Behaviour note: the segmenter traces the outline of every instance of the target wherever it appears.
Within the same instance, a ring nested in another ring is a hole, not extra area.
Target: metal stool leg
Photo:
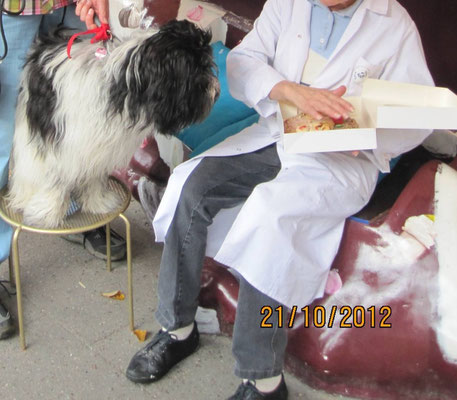
[[[22,294],[20,272],[19,259],[18,242],[18,238],[21,231],[21,227],[17,227],[14,232],[12,240],[12,256],[14,268],[14,272],[16,283],[17,305],[18,320],[20,341],[21,347],[24,351],[26,349],[24,328],[23,323]]]
[[[131,244],[131,240],[130,223],[126,217],[122,212],[119,216],[124,222],[126,230],[127,261],[128,277],[128,296],[129,302],[130,324],[130,330],[133,331],[134,329],[134,320],[133,299],[133,295],[132,272],[132,263]]]
[[[111,272],[111,238],[110,223],[107,223],[106,226],[106,250],[107,260],[106,262],[108,271]]]

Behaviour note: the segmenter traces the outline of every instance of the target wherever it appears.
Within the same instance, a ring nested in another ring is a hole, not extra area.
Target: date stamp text
[[[279,328],[287,327],[292,329],[297,321],[297,315],[304,315],[299,319],[304,328],[314,327],[317,328],[330,328],[334,327],[345,328],[362,328],[366,326],[372,328],[391,328],[392,324],[388,321],[392,314],[392,310],[390,306],[385,305],[380,307],[372,306],[368,307],[360,306],[345,306],[339,307],[335,305],[329,308],[319,305],[314,307],[306,306],[299,309],[298,306],[294,306],[289,310],[281,305],[275,308],[266,305],[261,308],[260,313],[263,317],[260,323],[260,327],[265,328],[269,328],[273,327],[273,323],[277,324]]]

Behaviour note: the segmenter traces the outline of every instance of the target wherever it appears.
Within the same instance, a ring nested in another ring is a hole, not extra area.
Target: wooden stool
[[[111,272],[111,247],[110,222],[119,217],[124,221],[126,230],[127,261],[128,279],[128,295],[130,328],[133,332],[134,326],[133,302],[131,240],[130,223],[123,213],[127,208],[131,199],[131,194],[124,184],[113,178],[109,178],[109,188],[118,195],[121,200],[121,204],[119,208],[108,214],[99,214],[85,213],[79,211],[65,218],[61,225],[56,228],[50,229],[46,229],[35,226],[30,226],[22,224],[23,218],[22,213],[16,213],[9,206],[5,198],[7,191],[7,186],[0,191],[0,217],[14,228],[9,261],[9,265],[10,281],[16,286],[17,296],[17,301],[18,319],[20,342],[22,349],[26,349],[23,321],[22,296],[18,244],[19,235],[23,230],[37,233],[41,233],[55,235],[65,235],[86,232],[102,226],[106,226],[107,253],[107,269]],[[13,271],[12,265],[14,268],[14,276]]]

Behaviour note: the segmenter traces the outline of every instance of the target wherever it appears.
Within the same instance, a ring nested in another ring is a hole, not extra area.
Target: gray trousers
[[[271,145],[255,152],[228,157],[208,157],[203,159],[190,175],[183,188],[172,222],[166,235],[159,276],[159,303],[156,315],[158,322],[167,329],[172,330],[191,324],[194,320],[198,304],[198,297],[200,290],[201,274],[205,253],[208,227],[219,210],[233,207],[243,202],[251,193],[256,185],[273,179],[279,172],[281,165],[276,149],[276,145]],[[239,377],[249,379],[259,379],[278,375],[282,372],[287,336],[286,328],[279,328],[277,319],[271,318],[267,321],[273,323],[272,328],[261,328],[260,324],[264,316],[259,313],[263,306],[278,307],[280,303],[263,294],[238,275],[240,285],[232,348],[236,362],[235,373]]]

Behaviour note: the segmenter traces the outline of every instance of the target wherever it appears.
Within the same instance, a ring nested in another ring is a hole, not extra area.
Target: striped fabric
[[[21,15],[35,15],[46,14],[51,12],[56,9],[69,5],[75,2],[76,0],[5,0],[4,6],[8,11],[17,12],[21,7],[22,2],[26,1],[26,5],[24,11]]]

